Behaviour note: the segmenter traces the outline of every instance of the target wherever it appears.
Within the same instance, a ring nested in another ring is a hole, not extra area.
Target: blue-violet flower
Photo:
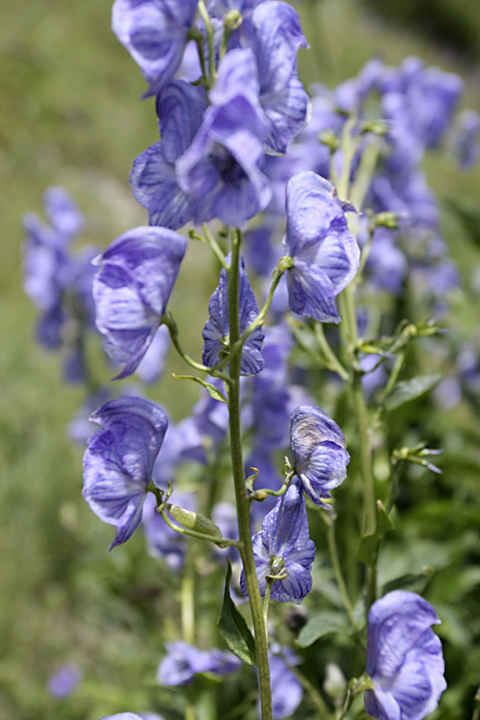
[[[368,714],[380,720],[421,720],[436,708],[441,694],[446,688],[441,642],[430,626],[441,623],[433,607],[419,595],[406,591],[399,590],[391,592],[373,604],[368,615],[368,632],[367,673],[372,679],[374,690],[365,691],[365,707]]]

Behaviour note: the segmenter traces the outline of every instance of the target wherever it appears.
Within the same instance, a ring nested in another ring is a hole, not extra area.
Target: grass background
[[[113,534],[95,518],[81,498],[81,451],[71,446],[64,429],[81,401],[81,391],[62,384],[60,359],[39,349],[33,338],[35,311],[23,292],[20,259],[22,214],[30,209],[42,214],[42,191],[51,184],[63,185],[74,195],[89,221],[83,239],[104,247],[121,232],[146,222],[146,213],[134,200],[126,183],[133,158],[158,139],[152,100],[138,101],[146,86],[137,67],[110,30],[111,0],[2,0],[0,11],[0,401],[0,717],[4,720],[93,720],[128,707],[146,711],[162,701],[161,691],[154,688],[155,665],[161,654],[161,641],[172,633],[168,625],[168,601],[160,588],[170,582],[144,553],[141,536],[108,556],[106,550]],[[351,0],[326,0],[321,3],[298,3],[311,50],[300,54],[300,73],[306,85],[317,80],[331,87],[355,74],[375,54],[392,65],[413,54],[460,75],[467,81],[463,106],[480,110],[479,67],[407,29],[391,26]],[[192,243],[170,306],[178,319],[186,348],[198,353],[208,297],[217,283],[209,260],[202,248]],[[448,158],[432,157],[426,162],[431,185],[441,197],[457,195],[477,203],[480,189],[480,169],[461,175]],[[45,680],[64,661],[76,660],[84,669],[85,679],[74,697],[59,703],[47,696]],[[479,268],[479,257],[452,217],[445,215],[444,230],[467,286]],[[174,417],[182,417],[195,399],[197,392],[166,377],[151,395],[169,407]],[[153,584],[158,596],[154,605],[144,602]],[[471,311],[464,327],[472,328],[476,320]],[[175,363],[178,373],[185,370],[181,363]]]

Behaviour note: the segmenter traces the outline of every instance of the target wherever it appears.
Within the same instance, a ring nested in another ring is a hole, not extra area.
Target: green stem
[[[479,720],[480,718],[480,686],[477,690],[474,700],[475,702],[474,709],[472,715],[471,720]]]
[[[262,720],[272,720],[272,711],[270,677],[267,640],[264,629],[263,612],[251,540],[250,505],[246,492],[242,451],[242,440],[240,414],[240,381],[241,350],[230,354],[229,372],[231,380],[229,392],[229,416],[230,446],[237,511],[239,538],[242,544],[242,557],[255,635],[255,642],[260,692]],[[239,271],[241,235],[240,230],[232,230],[232,241],[231,263],[229,273],[229,323],[231,348],[233,348],[240,338],[239,323]]]
[[[374,689],[370,678],[366,673],[358,679],[354,678],[349,682],[344,702],[341,711],[335,720],[344,720],[348,713],[355,697],[360,693],[368,689]]]
[[[222,548],[229,547],[236,547],[241,551],[241,542],[234,540],[230,540],[213,536],[193,530],[183,528],[170,520],[165,510],[161,509],[159,512],[166,523],[171,529],[178,533],[199,539],[210,541]]]
[[[356,209],[360,212],[374,172],[376,165],[380,149],[379,140],[376,136],[371,136],[366,139],[366,146],[362,154],[355,180],[351,189],[350,200]]]
[[[322,323],[316,321],[315,326],[315,334],[320,347],[328,362],[327,368],[334,371],[344,380],[349,381],[349,374],[331,348],[325,336]]]
[[[202,228],[204,235],[206,241],[221,264],[224,269],[228,271],[228,264],[225,256],[208,227],[206,223],[202,223]]]
[[[270,578],[267,578],[266,581],[265,593],[263,601],[263,619],[266,639],[268,645],[268,617],[269,603],[271,592],[272,587],[274,580]]]
[[[194,567],[191,555],[191,547],[188,554],[181,585],[181,607],[182,633],[184,642],[192,646],[195,641],[195,621],[194,584]]]
[[[322,720],[327,720],[330,714],[324,701],[320,694],[313,684],[297,667],[290,665],[285,657],[283,657],[284,662],[292,673],[300,683],[309,696],[316,708]]]
[[[209,55],[209,64],[210,86],[213,86],[215,81],[216,71],[215,63],[214,32],[210,22],[210,18],[204,0],[199,0],[198,5],[198,9],[205,26],[207,36]]]
[[[346,611],[353,629],[358,633],[358,629],[353,612],[353,606],[345,583],[343,577],[337,549],[335,533],[335,521],[334,510],[324,518],[325,512],[320,510],[327,525],[327,535],[329,551],[332,564],[337,584],[339,588]]]

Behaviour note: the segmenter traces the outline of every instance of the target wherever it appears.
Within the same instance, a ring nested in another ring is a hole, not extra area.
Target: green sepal
[[[442,376],[438,372],[437,374],[421,376],[397,383],[389,394],[384,398],[383,403],[384,408],[389,411],[393,410],[410,401],[419,397],[434,387],[438,383]]]
[[[227,400],[221,392],[213,385],[204,381],[196,376],[184,375],[179,375],[172,373],[173,377],[177,379],[181,379],[190,380],[199,384],[206,389],[210,396],[214,399],[227,404]]]
[[[308,647],[318,640],[330,634],[338,634],[346,636],[351,636],[352,630],[346,615],[340,612],[327,610],[312,614],[306,624],[300,632],[296,642],[298,646],[304,648]]]
[[[230,586],[232,575],[231,562],[227,559],[227,570],[224,594],[224,601],[218,623],[219,630],[230,650],[236,654],[243,662],[249,665],[256,665],[255,642],[253,636],[245,620],[236,607],[230,595]]]
[[[367,565],[371,564],[374,560],[377,552],[379,542],[386,533],[394,529],[394,524],[387,512],[381,501],[377,500],[376,504],[377,510],[377,518],[376,529],[374,533],[363,537],[360,542],[357,552],[357,559],[361,562]]]
[[[164,507],[167,512],[183,527],[191,530],[218,538],[223,538],[222,534],[218,526],[209,519],[203,516],[175,505],[168,503]]]

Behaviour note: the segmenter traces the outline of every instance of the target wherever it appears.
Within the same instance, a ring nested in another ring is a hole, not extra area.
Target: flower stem
[[[208,58],[209,64],[210,88],[214,85],[216,73],[215,60],[214,33],[210,20],[210,18],[204,0],[199,0],[198,5],[198,9],[204,23],[207,36],[209,57]]]
[[[264,627],[263,611],[252,547],[250,519],[250,505],[246,491],[243,462],[240,414],[240,382],[241,348],[236,352],[232,352],[230,357],[229,372],[231,380],[229,391],[229,414],[230,448],[237,509],[239,538],[242,544],[241,552],[255,634],[255,642],[258,671],[262,720],[272,720],[272,710],[268,648]],[[239,266],[240,260],[241,232],[235,228],[232,232],[231,255],[231,263],[229,271],[229,323],[231,348],[233,348],[240,338],[239,319]]]
[[[322,323],[316,321],[315,326],[315,333],[317,341],[328,363],[327,368],[335,372],[345,381],[349,381],[349,374],[335,354],[330,346],[326,337],[325,336]]]
[[[345,608],[353,629],[358,633],[358,629],[353,612],[353,607],[346,585],[344,581],[339,559],[335,534],[335,517],[332,513],[327,515],[322,509],[318,511],[322,513],[322,517],[325,521],[327,525],[327,535],[329,551],[332,564],[337,584],[341,594]]]

